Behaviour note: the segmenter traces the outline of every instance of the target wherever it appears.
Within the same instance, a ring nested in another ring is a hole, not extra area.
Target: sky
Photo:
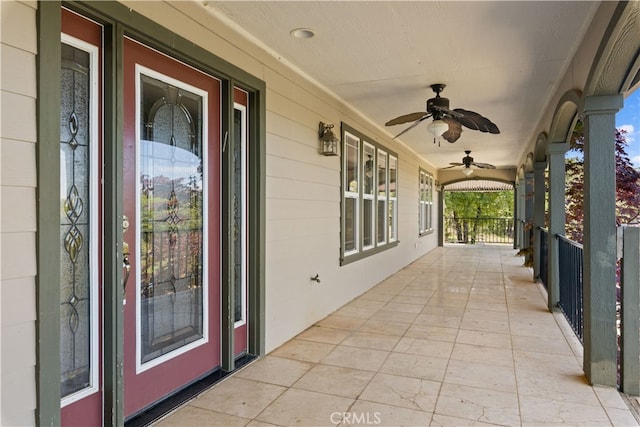
[[[628,143],[626,151],[636,168],[640,168],[640,89],[637,89],[624,100],[624,107],[616,115],[616,127],[627,131],[625,137]]]

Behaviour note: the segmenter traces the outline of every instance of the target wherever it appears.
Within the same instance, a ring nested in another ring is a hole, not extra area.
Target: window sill
[[[341,257],[340,262],[341,266],[349,264],[360,260],[396,247],[401,242],[398,240],[379,246],[366,250],[366,251]]]

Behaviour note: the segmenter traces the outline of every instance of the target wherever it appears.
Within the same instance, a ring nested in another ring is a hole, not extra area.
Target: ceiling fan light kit
[[[458,140],[461,134],[463,126],[473,130],[495,134],[499,134],[500,132],[497,126],[490,120],[483,116],[472,111],[461,109],[455,109],[451,110],[449,107],[449,99],[441,97],[440,94],[446,86],[445,84],[432,84],[431,87],[436,94],[436,96],[427,100],[426,107],[426,111],[411,113],[400,116],[385,123],[386,126],[390,126],[412,122],[411,125],[395,136],[393,140],[412,129],[425,120],[432,117],[434,120],[429,124],[428,128],[434,135],[434,139],[440,136],[449,142],[452,143]],[[436,133],[442,131],[439,135]]]
[[[465,167],[462,171],[463,174],[468,177],[473,173],[473,169],[472,169],[469,167]]]
[[[429,131],[433,134],[435,138],[437,138],[441,136],[446,132],[449,130],[449,125],[445,122],[442,120],[437,119],[429,123],[427,127]]]

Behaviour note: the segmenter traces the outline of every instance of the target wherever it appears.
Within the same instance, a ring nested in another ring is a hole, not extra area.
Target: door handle
[[[126,303],[126,289],[127,283],[129,279],[130,273],[131,268],[129,260],[129,246],[127,242],[123,240],[123,245],[122,243],[123,253],[123,305],[127,304]],[[124,234],[127,230],[129,226],[129,222],[128,218],[125,214],[123,217],[123,237],[124,239]]]

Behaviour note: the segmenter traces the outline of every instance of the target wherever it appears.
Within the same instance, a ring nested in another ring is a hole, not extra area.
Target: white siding
[[[35,112],[36,98],[35,56],[37,47],[36,18],[35,2],[0,1],[0,67],[2,71],[0,82],[0,316],[0,361],[2,373],[0,377],[0,425],[35,425],[34,410],[36,406],[35,363],[36,346],[35,331],[36,310],[35,289],[36,263],[35,233],[36,229],[36,172],[35,167],[36,117]]]
[[[411,152],[405,149],[349,107],[287,67],[283,63],[249,42],[212,16],[205,16],[197,3],[180,3],[180,11],[170,5],[145,2],[126,2],[127,5],[266,82],[267,89],[266,239],[266,350],[270,351],[372,287],[437,245],[437,233],[418,239],[418,168],[432,169]],[[345,266],[339,266],[340,240],[340,158],[319,155],[318,126],[319,121],[335,124],[338,132],[342,121],[399,154],[399,201],[398,236],[400,244],[395,248]],[[201,25],[195,25],[189,14],[203,21]],[[309,279],[319,273],[319,285]]]

